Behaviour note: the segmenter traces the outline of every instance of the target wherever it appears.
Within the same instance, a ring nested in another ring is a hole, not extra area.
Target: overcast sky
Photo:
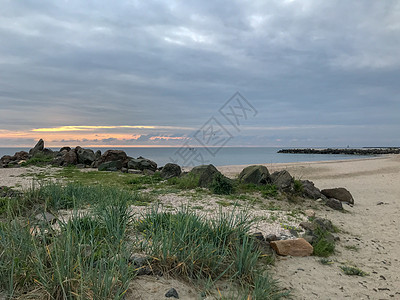
[[[232,137],[227,145],[282,146],[400,146],[400,1],[306,1],[127,1],[74,1],[0,0],[0,147],[30,145],[41,136],[50,145],[179,145],[187,140],[213,116],[228,130]],[[236,91],[240,92],[257,111],[241,121],[239,131],[222,118],[218,111]]]

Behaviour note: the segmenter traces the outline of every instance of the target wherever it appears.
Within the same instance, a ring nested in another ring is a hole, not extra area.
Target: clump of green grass
[[[55,299],[122,299],[135,272],[129,263],[129,252],[127,232],[130,225],[131,216],[129,208],[129,199],[121,197],[117,194],[107,194],[112,197],[107,199],[101,198],[98,203],[93,203],[95,214],[78,214],[75,209],[72,218],[65,222],[59,221],[60,230],[54,230],[46,221],[33,226],[27,218],[17,217],[13,213],[19,209],[8,211],[4,220],[0,224],[0,290],[4,291],[7,298],[13,299],[22,296],[34,299],[44,298]],[[62,199],[71,194],[66,187],[61,187],[52,190],[52,196]],[[82,202],[91,202],[91,198],[97,193],[92,190],[86,190],[85,193],[80,192],[79,197],[89,197],[88,201],[81,198]],[[26,198],[37,194],[27,193]]]
[[[312,244],[314,249],[313,254],[313,255],[323,257],[327,257],[334,253],[335,249],[335,245],[334,241],[329,241],[327,238],[327,234],[328,236],[329,232],[319,227],[314,232],[316,236],[316,241]]]
[[[357,246],[355,245],[345,245],[344,247],[348,250],[356,252],[357,252],[361,249]]]
[[[136,224],[136,229],[145,237],[141,245],[141,249],[156,259],[156,266],[165,272],[178,276],[183,276],[192,280],[204,280],[214,282],[223,279],[238,281],[243,286],[251,286],[250,290],[243,292],[247,295],[257,294],[258,299],[271,299],[268,295],[275,296],[278,300],[283,294],[279,292],[275,282],[268,277],[258,275],[258,265],[261,255],[253,239],[249,236],[248,231],[252,222],[246,213],[220,213],[213,219],[207,219],[194,213],[187,208],[182,208],[174,213],[162,212],[156,206],[142,216]]]
[[[303,185],[301,181],[297,179],[294,179],[294,190],[297,195],[298,193],[298,195],[303,193]]]
[[[171,185],[179,189],[188,190],[192,189],[196,189],[199,185],[199,176],[194,175],[194,174],[189,173],[179,177],[175,177],[168,179],[167,184]]]
[[[26,167],[24,166],[29,166],[33,165],[38,166],[42,166],[47,165],[53,160],[53,156],[51,155],[46,155],[42,153],[37,153],[26,161],[22,163],[21,162],[21,166]]]
[[[231,180],[219,173],[217,173],[214,177],[213,181],[210,187],[210,190],[215,194],[224,195],[228,195],[233,193],[234,192],[234,188]]]
[[[319,260],[320,263],[324,265],[330,265],[334,263],[333,261],[327,258],[323,258]]]
[[[352,276],[361,276],[363,277],[369,275],[369,274],[356,267],[350,266],[340,266],[340,267],[344,273],[344,274]]]

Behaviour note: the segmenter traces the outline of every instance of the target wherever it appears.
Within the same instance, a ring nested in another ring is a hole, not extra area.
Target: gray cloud
[[[286,131],[283,138],[281,132],[248,131],[236,135],[235,143],[271,145],[278,139],[289,145],[306,145],[310,143],[329,145],[344,144],[358,145],[373,144],[399,144],[400,107],[398,79],[400,75],[400,3],[396,1],[366,1],[360,2],[338,1],[231,1],[228,6],[224,1],[203,2],[193,1],[113,1],[32,1],[3,1],[0,27],[0,129],[13,130],[28,130],[32,128],[71,125],[155,125],[200,127],[237,90],[241,91],[259,111],[258,117],[247,121],[249,126],[268,126],[343,125],[346,130],[330,126]],[[378,129],[365,131],[359,126],[368,126]],[[175,132],[171,130],[160,133],[172,136]]]

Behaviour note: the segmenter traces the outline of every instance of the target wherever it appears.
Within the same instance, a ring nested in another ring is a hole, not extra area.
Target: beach
[[[340,230],[335,254],[330,257],[332,264],[324,265],[319,262],[321,258],[313,256],[305,257],[279,257],[271,271],[272,276],[280,281],[280,285],[291,290],[293,299],[400,299],[400,237],[399,233],[400,197],[400,155],[390,155],[377,158],[322,162],[270,164],[265,165],[271,173],[277,170],[286,170],[297,179],[312,180],[319,189],[339,187],[344,187],[350,191],[354,198],[355,202],[354,206],[345,205],[345,213],[321,206],[316,212],[316,216],[326,218],[332,221]],[[27,187],[31,184],[30,178],[18,176],[27,172],[40,172],[41,168],[12,168],[0,169],[0,185]],[[345,275],[339,267],[342,264],[353,265],[369,274],[363,277]],[[217,167],[225,175],[233,178],[246,166],[240,165]],[[154,285],[142,278],[140,280],[142,286],[150,285],[155,292],[163,288],[162,281],[154,281]],[[197,299],[190,297],[190,289],[182,284],[181,289],[189,291],[181,294],[181,299]],[[168,281],[165,286],[172,282]]]
[[[345,187],[351,192],[355,200],[354,207],[346,206],[345,209],[350,213],[343,213],[329,209],[316,212],[317,216],[328,218],[341,229],[340,240],[337,244],[337,253],[331,258],[340,262],[350,263],[369,273],[369,277],[345,276],[336,264],[325,266],[320,264],[317,257],[297,258],[282,258],[276,264],[273,272],[283,285],[293,290],[294,299],[400,299],[400,220],[400,156],[393,155],[379,158],[357,160],[266,165],[270,171],[286,169],[295,177],[313,181],[318,188]],[[219,169],[228,176],[235,176],[244,166],[226,166]],[[357,251],[350,250],[345,246],[357,246]]]

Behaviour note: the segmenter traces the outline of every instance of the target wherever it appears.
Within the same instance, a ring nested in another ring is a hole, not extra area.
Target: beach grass
[[[114,186],[88,185],[70,182],[63,185],[59,183],[45,183],[32,188],[21,195],[5,199],[0,220],[0,293],[11,299],[29,298],[70,299],[123,299],[138,271],[130,259],[132,253],[140,251],[152,258],[151,263],[152,270],[158,270],[164,275],[191,282],[200,289],[207,285],[207,293],[215,293],[216,283],[220,281],[228,282],[232,289],[223,293],[222,298],[235,293],[237,299],[280,299],[288,293],[281,292],[276,281],[266,272],[265,260],[249,231],[252,221],[246,213],[233,209],[231,213],[218,212],[214,218],[207,218],[185,206],[173,212],[165,212],[156,204],[150,206],[142,215],[133,215],[130,206],[150,202],[149,197],[138,192]],[[50,212],[57,217],[54,221],[39,220],[34,216],[46,211]]]

